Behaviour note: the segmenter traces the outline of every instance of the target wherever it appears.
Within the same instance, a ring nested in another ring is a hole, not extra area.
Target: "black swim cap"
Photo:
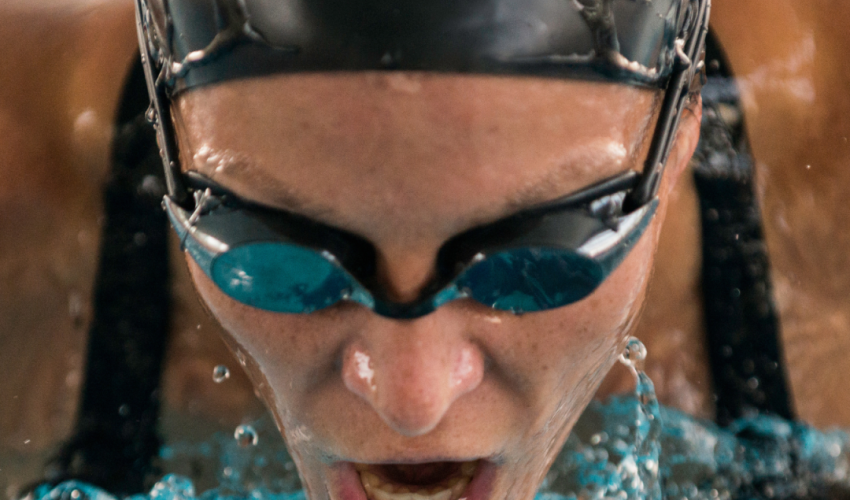
[[[674,63],[675,41],[695,29],[694,23],[700,2],[691,0],[139,0],[154,55],[167,67],[166,79],[175,91],[233,79],[284,72],[317,71],[398,70],[510,74],[601,79],[641,85],[664,86]]]

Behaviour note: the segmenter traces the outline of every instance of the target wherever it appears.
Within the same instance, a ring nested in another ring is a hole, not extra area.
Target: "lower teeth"
[[[433,486],[403,485],[387,482],[368,470],[360,470],[360,479],[369,500],[459,500],[464,490],[469,483],[476,468],[476,462],[468,462],[461,465],[460,473]]]

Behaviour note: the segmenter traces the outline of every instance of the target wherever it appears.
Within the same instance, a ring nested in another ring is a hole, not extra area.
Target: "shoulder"
[[[0,188],[0,277],[0,329],[3,340],[0,362],[11,370],[12,383],[0,384],[0,399],[13,403],[0,405],[0,436],[33,436],[33,447],[46,444],[67,430],[73,420],[76,390],[85,351],[85,324],[90,306],[91,287],[97,263],[101,186],[108,169],[114,115],[127,71],[136,56],[133,3],[125,0],[1,0],[0,5]],[[44,353],[53,359],[40,359],[34,353]],[[30,390],[34,386],[47,390]]]

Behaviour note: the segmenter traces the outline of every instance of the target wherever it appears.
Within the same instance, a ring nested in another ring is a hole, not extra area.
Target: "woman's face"
[[[569,431],[621,350],[642,303],[661,219],[660,214],[626,260],[595,293],[579,303],[550,311],[519,315],[493,310],[473,301],[455,301],[417,320],[389,320],[350,302],[311,314],[279,314],[255,309],[229,299],[189,260],[190,269],[201,298],[228,333],[228,341],[249,372],[287,440],[311,499],[358,500],[441,500],[530,499]],[[178,100],[175,113],[184,168],[200,171],[248,200],[299,213],[366,237],[377,249],[380,281],[398,302],[413,299],[434,274],[436,252],[447,239],[473,226],[500,218],[530,205],[551,200],[628,169],[640,169],[654,121],[657,93],[624,86],[560,80],[400,73],[293,74],[234,82],[188,92]],[[667,185],[686,162],[695,143],[698,120],[686,119],[667,172]],[[661,214],[669,186],[662,189]]]

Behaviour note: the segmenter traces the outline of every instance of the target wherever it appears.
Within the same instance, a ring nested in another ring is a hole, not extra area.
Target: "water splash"
[[[549,473],[537,500],[633,499],[710,500],[739,498],[756,499],[774,499],[844,497],[850,492],[850,435],[842,430],[823,432],[803,424],[768,415],[757,415],[740,419],[726,428],[659,405],[652,382],[642,369],[647,349],[638,341],[632,338],[620,359],[635,375],[636,387],[634,397],[615,397],[605,403],[593,402],[583,414]]]
[[[635,338],[628,343],[620,359],[635,375],[635,394],[592,403],[583,414],[549,472],[535,500],[669,500],[779,499],[825,497],[828,492],[838,498],[850,491],[850,434],[840,430],[822,432],[799,423],[764,415],[743,418],[726,429],[659,405],[651,379],[642,371],[647,349]],[[220,432],[204,443],[173,443],[161,449],[160,457],[163,470],[184,472],[185,476],[170,474],[163,477],[147,495],[136,495],[126,500],[305,500],[295,466],[271,419],[263,419],[244,429],[242,437]],[[80,482],[70,481],[53,488],[44,485],[36,489],[31,500],[118,500],[107,492]],[[215,470],[212,487],[197,496],[195,489],[200,479],[193,470]],[[262,444],[243,446],[262,433]]]
[[[652,382],[642,369],[646,355],[646,347],[637,339],[631,338],[619,360],[634,374],[636,380],[635,397],[614,398],[604,405],[595,402],[585,411],[549,472],[538,500],[562,498],[573,499],[591,499],[654,500],[662,498],[659,476],[660,447],[658,438],[661,426],[660,410]]]

